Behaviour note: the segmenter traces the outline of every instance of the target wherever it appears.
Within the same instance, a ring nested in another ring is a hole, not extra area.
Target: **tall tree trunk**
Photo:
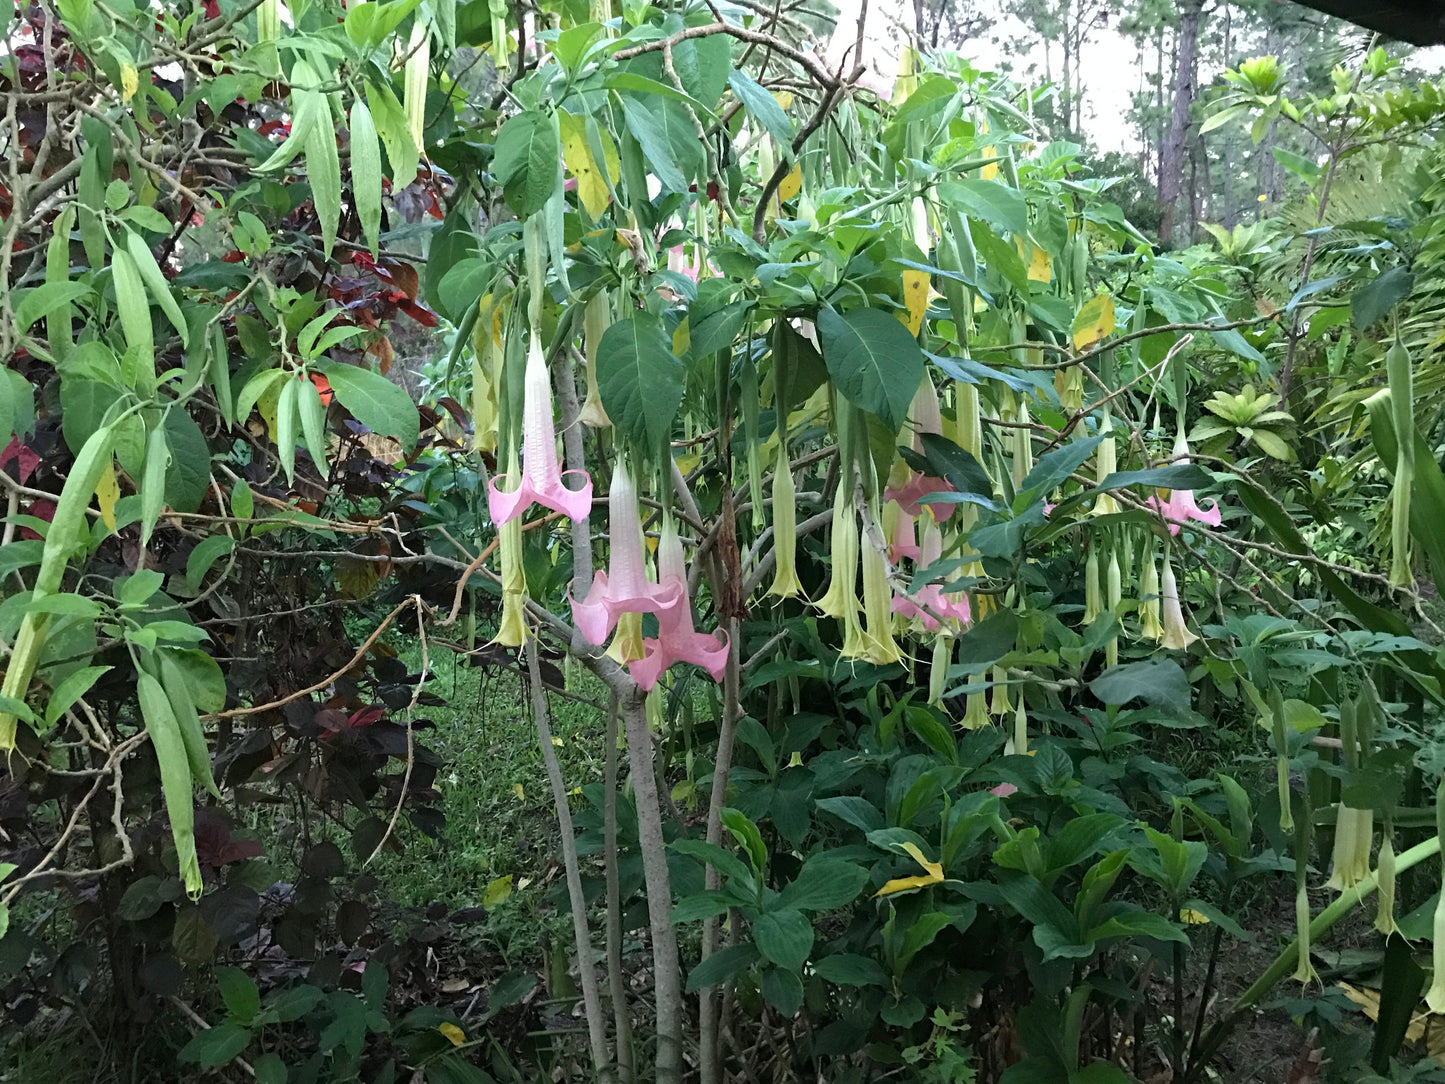
[[[1159,182],[1159,199],[1163,209],[1160,228],[1160,239],[1167,245],[1173,243],[1176,220],[1176,212],[1186,153],[1190,110],[1196,94],[1195,61],[1203,0],[1184,0],[1179,9],[1180,23],[1176,56],[1173,105],[1169,132],[1163,149]]]

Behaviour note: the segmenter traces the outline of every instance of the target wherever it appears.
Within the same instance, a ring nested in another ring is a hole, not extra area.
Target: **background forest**
[[[0,55],[0,906],[0,1079],[31,1082],[919,1081],[1060,1084],[1445,1080],[1445,471],[1444,93],[1430,55],[1286,2],[918,4],[459,0],[39,0],[14,10]]]

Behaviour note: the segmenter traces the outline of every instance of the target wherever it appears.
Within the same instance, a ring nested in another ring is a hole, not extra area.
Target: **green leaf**
[[[1356,291],[1351,298],[1351,315],[1354,325],[1361,330],[1369,329],[1399,303],[1408,297],[1414,285],[1414,276],[1404,267],[1398,266],[1387,269],[1365,286]]]
[[[811,922],[800,910],[785,909],[764,914],[753,922],[752,929],[755,942],[763,957],[778,966],[793,971],[799,970],[806,961],[812,949],[815,937]]]
[[[297,405],[297,393],[302,382],[310,382],[296,379],[288,379],[283,382],[276,410],[276,425],[275,443],[288,485],[294,484],[295,450],[299,416],[299,409]]]
[[[1033,468],[1024,479],[1015,498],[1014,510],[1019,513],[1027,506],[1044,500],[1087,461],[1104,438],[1096,436],[1069,442],[1040,456]]]
[[[1147,938],[1171,942],[1189,943],[1188,935],[1179,925],[1160,915],[1142,910],[1130,910],[1114,916],[1089,931],[1086,936],[1087,941],[1100,941],[1116,937]]]
[[[779,897],[779,907],[805,911],[828,911],[853,902],[868,880],[868,870],[845,860],[815,855],[804,863],[797,877],[785,886]]]
[[[177,863],[188,894],[198,899],[203,888],[194,839],[194,821],[193,782],[184,740],[169,700],[159,682],[148,672],[141,670],[137,676],[137,690],[144,723],[159,764],[163,794],[177,856]]]
[[[635,443],[650,448],[660,448],[671,435],[673,423],[684,394],[684,365],[672,352],[670,340],[658,316],[640,310],[630,318],[613,323],[601,337],[595,364],[596,374],[603,407],[615,426]]]
[[[306,447],[318,471],[325,477],[327,472],[325,421],[326,409],[321,400],[320,393],[315,384],[308,379],[300,381],[296,404]]]
[[[211,455],[204,436],[197,424],[184,409],[177,407],[166,413],[163,428],[170,457],[170,465],[166,473],[164,491],[166,504],[177,511],[194,512],[205,498],[210,484]]]
[[[1195,464],[1175,464],[1166,467],[1132,471],[1115,472],[1107,476],[1096,488],[1101,491],[1117,489],[1135,485],[1174,490],[1193,490],[1203,488],[1213,484],[1212,476]]]
[[[180,1050],[177,1056],[181,1061],[195,1063],[207,1069],[226,1065],[242,1053],[250,1043],[252,1035],[249,1029],[233,1022],[224,1022],[216,1026],[201,1030]]]
[[[91,289],[87,284],[73,281],[48,281],[40,286],[17,295],[18,299],[15,305],[15,329],[22,333],[35,323],[75,301],[90,295]]]
[[[793,130],[792,123],[771,92],[764,88],[742,69],[735,69],[728,75],[728,85],[738,99],[771,136],[777,149],[790,162],[793,156],[792,147]]]
[[[918,389],[924,373],[924,357],[914,337],[903,323],[890,313],[869,307],[840,315],[831,309],[821,310],[817,322],[824,361],[831,377],[843,395],[860,408],[876,415],[895,430],[903,426],[913,397]]]
[[[370,110],[364,100],[358,97],[353,103],[350,115],[350,170],[353,198],[366,241],[373,257],[377,255],[379,247],[379,235],[382,211],[382,170],[380,144],[376,127]],[[406,0],[413,5],[417,0]],[[406,4],[387,5],[401,7]]]
[[[686,992],[690,993],[702,988],[721,984],[733,978],[760,958],[758,949],[753,943],[743,943],[725,948],[715,952],[700,963],[688,974]]]
[[[341,208],[341,174],[335,127],[328,98],[318,93],[319,103],[316,107],[316,120],[308,132],[304,143],[307,176],[311,189],[313,202],[322,234],[324,253],[329,256],[335,243]]]
[[[1123,706],[1135,699],[1141,699],[1147,704],[1166,708],[1177,713],[1187,712],[1190,705],[1190,687],[1188,677],[1178,663],[1170,659],[1156,659],[1113,666],[1089,683],[1090,690],[1105,704]]]
[[[1019,238],[1028,234],[1028,211],[1027,202],[1022,192],[998,181],[966,178],[937,186],[938,195],[945,202],[961,209],[969,216],[980,220],[997,229]]]
[[[161,679],[182,737],[192,778],[218,799],[221,795],[212,773],[208,747],[191,688],[176,652],[167,650],[156,653]],[[181,622],[157,622],[147,626],[166,639],[183,639],[186,627],[204,635],[203,631],[190,626],[168,630],[157,629],[157,625],[181,625]]]
[[[113,251],[111,266],[118,313],[128,350],[144,360],[146,365],[152,365],[155,353],[152,320],[143,279],[132,255],[125,248]]]
[[[768,859],[768,849],[757,826],[745,813],[735,808],[725,808],[721,814],[721,820],[732,836],[748,856],[755,871],[760,874],[765,871]]]
[[[158,520],[164,504],[166,481],[166,472],[171,460],[164,427],[158,426],[150,432],[147,439],[143,474],[139,492],[141,507],[141,546],[145,547]]]
[[[680,141],[681,131],[677,114],[670,111],[683,108],[677,103],[660,100],[649,102],[624,94],[621,98],[627,127],[641,147],[648,167],[667,192],[685,192],[690,184],[690,178],[700,164],[703,153],[689,125],[688,134],[689,143]]]
[[[554,117],[537,110],[528,110],[510,117],[497,134],[492,172],[503,186],[506,200],[519,217],[524,219],[541,211],[561,182],[561,148]]]
[[[56,686],[52,692],[46,707],[45,722],[47,726],[51,726],[88,691],[101,676],[111,670],[111,666],[88,666],[72,672]]]
[[[126,230],[126,247],[134,262],[147,289],[178,333],[183,345],[189,345],[189,327],[171,291],[170,286],[156,261],[150,248],[137,232]]]
[[[249,1025],[259,1013],[261,1004],[259,991],[254,981],[242,969],[232,966],[221,966],[216,968],[215,975],[222,998],[231,1016],[244,1025]]]
[[[379,136],[385,148],[391,172],[392,188],[394,192],[400,191],[415,181],[419,159],[419,151],[413,139],[402,107],[391,88],[368,83],[366,87],[367,102]]]
[[[959,640],[954,664],[949,671],[950,678],[974,675],[997,662],[1015,648],[1019,630],[1019,617],[1011,610],[1001,610],[972,626]]]
[[[752,872],[737,856],[717,845],[694,839],[678,839],[669,844],[669,848],[677,853],[693,857],[713,866],[726,881],[744,886],[749,893],[755,891],[756,883]]]
[[[220,557],[228,554],[234,549],[236,542],[230,535],[217,534],[208,536],[198,543],[187,558],[186,579],[189,586],[194,590],[198,589],[205,575]]]
[[[397,438],[406,454],[410,454],[419,436],[419,416],[416,405],[406,391],[386,378],[368,369],[336,363],[325,363],[317,367],[327,378],[337,399],[356,419],[376,433]]]
[[[274,1052],[266,1052],[254,1060],[252,1064],[256,1084],[287,1084],[289,1077],[289,1072],[286,1064],[280,1055]]]
[[[776,968],[769,968],[763,973],[760,985],[761,992],[768,1004],[774,1007],[784,1019],[790,1019],[796,1015],[802,1003],[804,992],[800,976],[795,971]]]
[[[821,978],[836,985],[857,986],[883,985],[887,979],[886,973],[878,963],[869,957],[848,953],[836,953],[823,958],[814,964],[814,972]]]

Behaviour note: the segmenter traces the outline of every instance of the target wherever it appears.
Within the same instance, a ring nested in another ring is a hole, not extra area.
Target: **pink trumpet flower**
[[[1199,506],[1192,490],[1173,490],[1166,501],[1152,495],[1145,503],[1159,513],[1167,522],[1169,532],[1173,537],[1179,534],[1182,526],[1192,520],[1216,527],[1222,525],[1222,513],[1216,500],[1206,509]],[[1175,463],[1185,464],[1189,463],[1187,443],[1182,432],[1177,436],[1174,446]]]
[[[921,454],[923,449],[922,438],[923,434],[942,434],[942,419],[938,396],[930,378],[925,376],[910,406],[908,427],[912,432],[912,448]],[[929,494],[949,491],[953,488],[942,479],[915,472],[903,487],[885,489],[884,500],[897,500],[904,513],[917,517],[921,513],[920,499]],[[955,505],[946,503],[929,505],[936,520],[942,522],[952,515]]]
[[[609,495],[609,527],[612,548],[608,572],[597,571],[585,601],[571,600],[573,619],[578,630],[590,644],[602,646],[623,613],[654,613],[661,619],[666,612],[686,601],[685,582],[652,583],[648,578],[643,555],[643,537],[636,487],[623,462],[620,458],[615,468]]]
[[[884,523],[890,537],[889,558],[895,563],[904,557],[916,561],[921,553],[916,540],[916,524],[915,517],[902,510],[895,501],[889,503],[884,512]],[[890,518],[895,521],[890,525]]]
[[[695,283],[699,280],[699,269],[691,263],[686,254],[684,245],[679,244],[668,249],[667,269],[683,275]]]
[[[690,604],[686,592],[687,577],[682,542],[669,515],[665,520],[658,549],[659,583],[665,587],[675,587],[680,595],[678,602],[669,609],[658,613],[659,635],[656,639],[648,638],[643,641],[644,657],[628,664],[629,673],[642,689],[651,691],[663,672],[676,662],[687,662],[701,667],[716,681],[721,681],[728,662],[729,646],[727,638],[695,631]]]
[[[489,511],[494,524],[499,526],[521,514],[535,502],[567,516],[574,521],[585,518],[590,511],[593,487],[587,471],[560,471],[552,409],[551,388],[538,332],[532,329],[524,378],[523,422],[523,458],[520,481],[515,492],[504,492],[500,486],[501,478],[492,478],[489,489]],[[568,489],[563,480],[570,475],[579,475],[583,483],[580,489]]]
[[[941,584],[926,584],[911,595],[893,595],[892,612],[908,618],[918,618],[925,630],[932,631],[940,627],[939,617],[954,619],[965,625],[972,619],[967,595],[959,595],[956,601],[946,598]],[[942,552],[941,534],[935,524],[929,521],[924,526],[920,554],[915,564],[924,569],[940,559]]]

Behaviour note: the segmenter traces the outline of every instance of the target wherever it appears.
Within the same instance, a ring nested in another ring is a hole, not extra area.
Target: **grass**
[[[566,924],[542,898],[560,869],[556,815],[522,674],[499,666],[470,667],[463,656],[432,645],[428,659],[431,675],[425,690],[447,701],[446,705],[417,709],[435,725],[418,736],[447,762],[436,779],[447,824],[435,841],[409,826],[399,833],[405,850],[381,854],[371,866],[391,898],[404,907],[440,901],[453,908],[482,904],[489,885],[501,878],[512,877],[512,895],[496,909],[487,927],[504,956],[517,963],[541,960],[543,940]],[[606,690],[582,667],[568,667],[566,696],[552,694],[548,699],[557,756],[574,811],[580,806],[579,788],[603,777]],[[421,646],[415,636],[399,634],[387,640],[413,673],[421,670]]]

